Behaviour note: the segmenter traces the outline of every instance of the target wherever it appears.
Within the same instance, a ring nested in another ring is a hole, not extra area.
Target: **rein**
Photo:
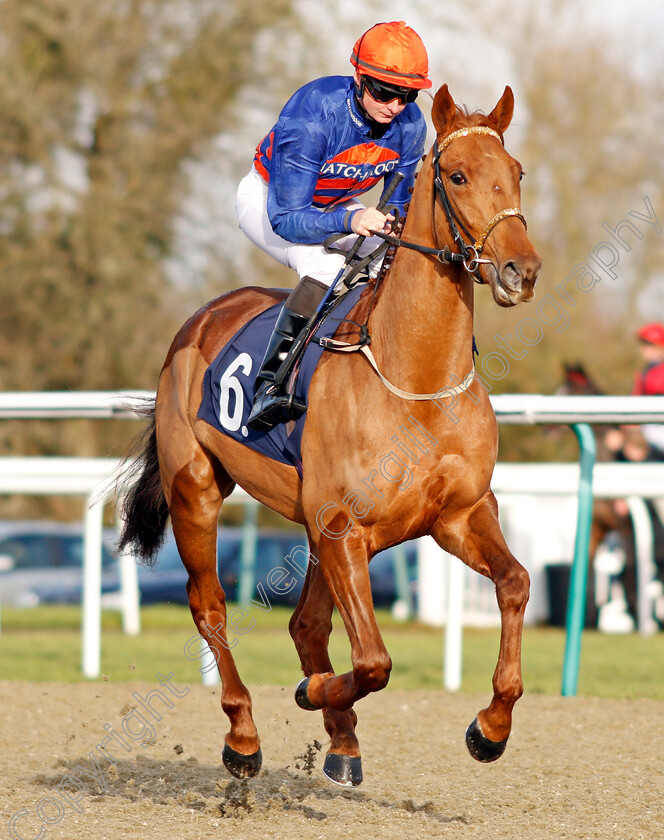
[[[434,176],[434,213],[436,204],[436,195],[440,199],[448,225],[458,251],[452,251],[448,245],[438,249],[410,242],[394,236],[375,231],[375,235],[391,244],[436,257],[442,263],[460,263],[466,272],[470,274],[477,283],[485,284],[479,272],[479,264],[491,264],[490,260],[481,257],[487,239],[496,226],[505,219],[515,217],[520,219],[527,231],[527,221],[518,208],[507,208],[494,215],[489,221],[472,244],[465,240],[459,228],[463,231],[468,239],[472,241],[473,237],[461,220],[451,203],[443,182],[440,166],[440,156],[454,140],[472,135],[488,135],[497,138],[502,144],[503,140],[499,133],[487,126],[472,126],[452,132],[436,147],[433,154]]]

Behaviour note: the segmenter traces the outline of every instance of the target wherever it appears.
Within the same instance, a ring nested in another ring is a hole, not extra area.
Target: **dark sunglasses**
[[[411,103],[416,100],[419,91],[415,89],[390,85],[377,80],[369,76],[363,75],[364,86],[374,100],[384,103],[390,102],[397,98],[403,104]]]

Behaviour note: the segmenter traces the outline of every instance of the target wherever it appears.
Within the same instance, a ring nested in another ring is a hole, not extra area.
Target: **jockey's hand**
[[[386,215],[374,207],[369,207],[358,211],[352,216],[351,225],[353,233],[364,236],[369,236],[376,231],[388,233],[390,229],[390,223],[394,221],[394,217],[391,213]]]

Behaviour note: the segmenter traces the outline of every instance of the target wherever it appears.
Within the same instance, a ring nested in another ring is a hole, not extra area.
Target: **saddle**
[[[206,370],[203,380],[203,394],[197,417],[243,445],[282,463],[298,467],[301,462],[300,447],[306,412],[293,424],[280,424],[267,431],[251,429],[246,425],[255,394],[255,379],[267,344],[281,307],[280,302],[265,310],[242,327],[222,349]],[[364,289],[366,283],[357,283],[351,290],[332,300],[322,316],[287,385],[297,400],[307,407],[309,386],[317,365],[324,351],[324,340],[332,337],[342,322],[347,320]]]

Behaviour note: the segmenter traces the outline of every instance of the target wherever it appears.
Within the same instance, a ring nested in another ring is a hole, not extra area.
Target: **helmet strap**
[[[364,74],[360,74],[360,84],[354,81],[356,101],[358,109],[370,126],[370,137],[373,139],[378,139],[383,136],[390,124],[382,124],[375,121],[370,117],[363,104],[363,98],[365,90]]]

